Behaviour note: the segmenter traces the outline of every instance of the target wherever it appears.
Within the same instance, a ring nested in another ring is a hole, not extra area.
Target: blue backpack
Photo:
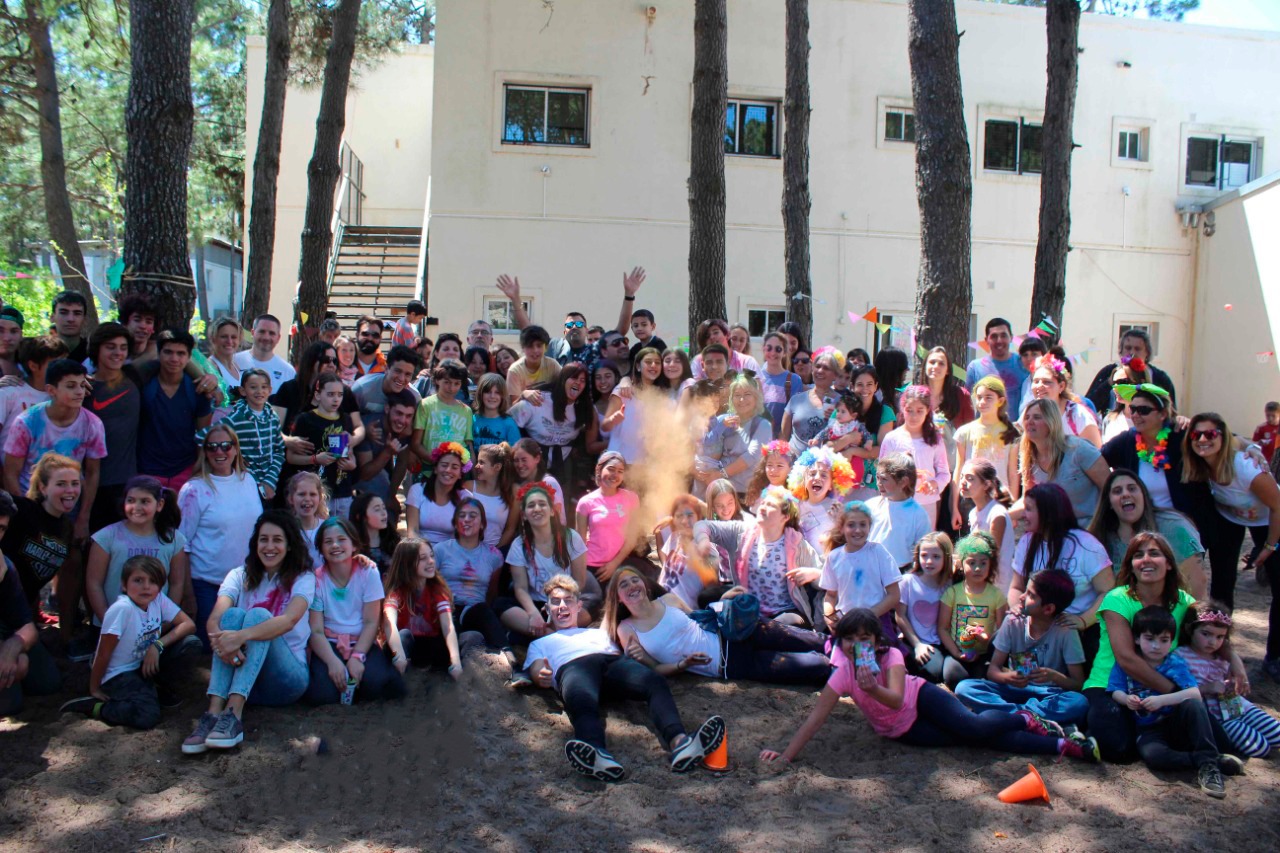
[[[705,609],[693,611],[689,616],[707,632],[718,633],[726,642],[739,642],[745,640],[755,629],[759,621],[760,613],[759,597],[751,593],[743,593],[731,599],[719,602],[722,606],[719,610]]]

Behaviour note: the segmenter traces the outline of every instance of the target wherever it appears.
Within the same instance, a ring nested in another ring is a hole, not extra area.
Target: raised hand
[[[623,281],[624,291],[626,296],[634,296],[646,278],[646,273],[644,268],[637,266],[629,273],[624,273]]]

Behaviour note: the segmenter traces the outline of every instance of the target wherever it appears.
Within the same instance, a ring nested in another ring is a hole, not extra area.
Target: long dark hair
[[[523,552],[528,565],[533,565],[537,555],[534,543],[535,534],[524,510],[530,495],[535,491],[541,491],[546,497],[550,506],[549,517],[553,546],[552,557],[555,562],[566,574],[570,572],[572,560],[569,554],[569,533],[561,522],[555,508],[555,498],[550,491],[551,487],[544,484],[545,488],[528,488],[520,502],[520,530]]]
[[[853,608],[844,614],[836,624],[833,634],[837,642],[860,633],[865,632],[872,636],[877,658],[886,653],[890,647],[889,641],[886,637],[879,617],[871,610],[867,608]]]
[[[438,354],[441,344],[448,341],[452,341],[458,344],[460,353],[465,352],[465,346],[459,336],[455,333],[450,332],[446,332],[439,335],[436,340],[434,345],[430,367],[435,368],[441,360]]]
[[[567,411],[572,407],[575,425],[585,428],[593,420],[594,412],[590,390],[591,379],[585,367],[578,362],[571,362],[562,368],[551,389],[553,416],[556,421],[561,423],[566,420]],[[580,376],[584,378],[584,388],[575,401],[570,402],[567,396],[566,386],[567,382]]]
[[[244,563],[246,586],[251,590],[262,584],[267,574],[257,553],[257,540],[263,525],[270,524],[281,529],[285,536],[285,555],[276,574],[279,589],[291,590],[295,581],[313,567],[309,565],[310,553],[299,523],[292,513],[278,509],[268,509],[261,514],[255,523],[249,541],[249,550]]]
[[[363,492],[356,497],[350,507],[348,515],[357,533],[356,543],[358,552],[371,556],[370,551],[374,543],[367,541],[367,519],[369,507],[374,498],[382,499],[380,495],[369,492]],[[395,548],[400,538],[393,524],[388,509],[388,525],[379,534],[379,541],[375,544],[383,553],[389,556]]]
[[[660,354],[663,368],[654,384],[655,387],[671,390],[676,390],[687,380],[693,376],[688,354],[681,349],[670,347]],[[682,366],[682,373],[680,379],[673,381],[666,376],[665,369],[665,361],[668,355],[676,355]]]
[[[407,537],[399,542],[392,556],[386,579],[385,590],[388,596],[394,594],[398,596],[405,610],[415,616],[418,600],[416,582],[420,547],[425,546],[434,553],[434,548],[425,540],[414,537]],[[436,574],[425,582],[436,587],[452,604],[453,596],[448,584],[437,568]],[[429,618],[435,614],[422,614]]]
[[[160,504],[154,517],[154,525],[158,539],[165,544],[173,543],[175,531],[180,527],[181,517],[177,496],[174,491],[163,486],[157,478],[145,475],[137,475],[128,480],[121,495],[120,504],[122,515],[125,501],[130,491],[137,489],[147,492]]]
[[[952,361],[945,347],[937,346],[929,350],[924,361],[935,354],[941,354],[947,363],[943,380],[941,402],[937,409],[944,415],[948,421],[953,421],[960,416],[963,397],[967,394],[962,383],[952,374]]]
[[[435,503],[436,498],[437,474],[434,467],[424,486],[424,495],[431,503]],[[455,507],[460,503],[465,473],[460,472],[457,480],[448,494],[448,499]],[[441,454],[441,458],[446,455],[458,455],[452,451]],[[461,463],[461,457],[457,457]]]
[[[515,451],[521,451],[530,456],[538,458],[538,463],[536,473],[530,482],[540,480],[546,476],[548,463],[546,456],[540,444],[531,437],[525,436],[518,440],[512,449],[512,457]],[[513,478],[518,478],[513,471]]]
[[[304,350],[298,366],[296,379],[299,391],[299,406],[298,411],[306,411],[313,404],[316,380],[322,371],[318,370],[319,359],[332,350],[336,356],[336,349],[333,344],[326,343],[322,341],[315,341]],[[324,369],[330,373],[336,369],[336,365],[329,365]]]
[[[1079,529],[1071,501],[1064,489],[1056,483],[1043,483],[1032,487],[1024,496],[1035,501],[1038,519],[1038,529],[1030,535],[1030,540],[1021,574],[1027,577],[1032,576],[1036,555],[1042,545],[1047,545],[1049,553],[1043,568],[1059,568],[1059,561],[1063,555],[1063,548],[1071,531]]]
[[[1117,480],[1122,477],[1129,477],[1139,486],[1143,500],[1143,512],[1135,527],[1135,532],[1145,530],[1157,530],[1154,514],[1155,509],[1147,486],[1135,472],[1124,468],[1117,468],[1112,470],[1104,483],[1094,515],[1089,524],[1088,532],[1105,544],[1108,538],[1117,534],[1120,526],[1120,520],[1110,501],[1110,492]]]
[[[874,356],[874,364],[876,373],[879,378],[880,390],[884,403],[894,412],[898,412],[898,387],[909,370],[909,361],[905,352],[894,347],[884,347]]]
[[[802,351],[808,352],[809,348],[802,327],[797,323],[793,321],[786,321],[779,325],[774,331],[778,333],[795,337],[798,343],[797,352]]]
[[[873,396],[871,404],[867,407],[861,419],[873,436],[877,435],[883,419],[884,408],[887,404],[886,399],[878,399]],[[879,375],[874,367],[870,365],[864,365],[854,369],[850,374],[850,390],[858,378],[864,375],[869,375],[880,389],[881,385]]]
[[[1171,611],[1179,601],[1182,582],[1175,556],[1170,545],[1165,537],[1153,531],[1144,531],[1135,534],[1131,540],[1123,558],[1116,580],[1116,588],[1128,587],[1128,595],[1134,599],[1138,599],[1132,563],[1137,551],[1147,544],[1155,544],[1163,554],[1167,564],[1167,568],[1161,595],[1162,604]]]

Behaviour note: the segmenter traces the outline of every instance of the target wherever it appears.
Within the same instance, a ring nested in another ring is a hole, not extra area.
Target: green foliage
[[[12,305],[22,312],[25,321],[24,334],[32,336],[49,327],[52,302],[60,289],[57,281],[44,269],[29,263],[12,263],[0,252],[0,296],[6,305]],[[18,278],[19,274],[30,277]]]
[[[1083,0],[1082,4],[1084,12],[1124,16],[1132,16],[1141,12],[1148,18],[1175,21],[1182,21],[1186,13],[1199,8],[1201,0]],[[997,2],[1009,5],[1044,7],[1047,0],[988,0],[988,2]]]

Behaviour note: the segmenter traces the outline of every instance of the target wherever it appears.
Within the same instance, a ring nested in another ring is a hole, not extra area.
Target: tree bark
[[[91,285],[86,277],[86,267],[79,243],[66,176],[66,167],[60,113],[60,95],[49,22],[37,0],[24,0],[25,23],[31,51],[30,61],[36,88],[41,154],[41,178],[48,235],[58,260],[63,286],[84,296],[87,301],[85,334],[91,332],[99,322]]]
[[[128,148],[125,166],[125,274],[121,292],[145,292],[155,305],[157,326],[188,327],[196,300],[189,257],[187,210],[188,161],[193,129],[193,111],[190,77],[190,59],[194,14],[194,0],[130,0],[131,77],[125,108],[125,125]]]
[[[290,0],[271,0],[268,12],[266,41],[267,45],[263,104],[254,163],[249,229],[249,248],[244,299],[241,314],[241,322],[248,329],[256,317],[268,311],[275,236],[277,188],[290,55]]]
[[[333,235],[330,230],[335,188],[340,174],[340,147],[345,124],[345,107],[362,0],[341,0],[334,14],[331,40],[328,48],[313,152],[308,168],[308,194],[302,235],[299,274],[300,288],[294,319],[298,332],[291,341],[291,353],[296,359],[307,342],[316,336],[328,304],[327,277]]]
[[[783,173],[784,184],[782,206],[785,241],[786,301],[788,319],[799,324],[807,341],[813,341],[813,311],[810,254],[810,224],[811,196],[809,184],[809,142],[810,98],[809,69],[809,0],[786,0],[785,59],[785,78]]]
[[[1047,315],[1058,324],[1060,336],[1066,293],[1066,271],[1069,251],[1071,160],[1074,147],[1072,131],[1078,76],[1078,37],[1081,15],[1078,0],[1049,0],[1046,8],[1047,50],[1047,85],[1042,140],[1042,166],[1039,227],[1029,328],[1033,328]]]
[[[972,306],[971,245],[972,178],[958,57],[959,41],[954,0],[911,0],[909,10],[909,51],[916,133],[916,183],[921,226],[921,253],[916,302],[917,345],[946,347],[953,364],[965,364],[970,314]],[[917,359],[916,381],[923,381],[923,359]]]
[[[690,346],[694,346],[696,328],[702,320],[727,317],[725,294],[725,220],[724,127],[727,104],[727,19],[726,0],[695,0],[693,105],[691,120],[690,178],[688,184],[690,218],[688,323]]]

